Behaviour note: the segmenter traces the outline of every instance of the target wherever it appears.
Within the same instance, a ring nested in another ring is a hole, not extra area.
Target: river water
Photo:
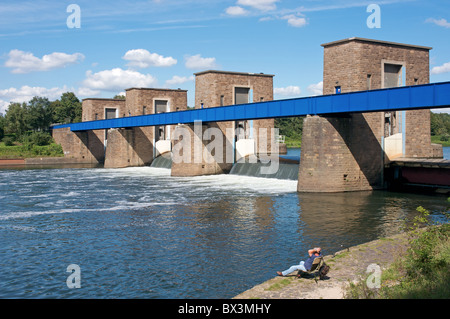
[[[327,255],[343,248],[398,233],[406,218],[416,215],[416,208],[421,205],[432,211],[435,220],[439,218],[448,205],[445,197],[394,193],[382,191],[335,194],[296,194],[296,181],[232,175],[208,176],[189,178],[170,177],[170,169],[143,167],[118,169],[91,168],[27,169],[0,169],[0,298],[230,298],[276,275],[276,271],[283,270],[305,258],[307,249],[320,245]],[[67,271],[69,265],[79,266],[80,288],[69,288],[73,274]]]

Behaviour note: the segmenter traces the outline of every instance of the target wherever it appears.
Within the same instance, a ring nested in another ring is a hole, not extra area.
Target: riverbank
[[[52,168],[90,168],[101,167],[101,164],[84,162],[73,158],[59,157],[35,157],[33,158],[0,159],[0,169],[21,169],[25,168],[29,169]]]
[[[64,157],[64,154],[62,148],[59,144],[53,143],[46,145],[41,146],[32,144],[21,144],[7,145],[6,146],[4,142],[0,142],[0,159],[5,160],[13,160],[29,158],[52,157]]]
[[[330,270],[324,280],[318,280],[317,285],[312,276],[298,279],[295,272],[284,277],[277,276],[238,295],[232,299],[343,299],[345,291],[351,282],[356,282],[366,275],[367,267],[372,264],[379,265],[383,271],[397,259],[392,256],[403,256],[408,246],[408,236],[405,232],[388,238],[382,238],[360,245],[344,249],[332,255],[328,255],[324,257],[326,264],[330,266]],[[285,269],[274,269],[274,274],[277,272]],[[287,268],[292,265],[286,265]]]

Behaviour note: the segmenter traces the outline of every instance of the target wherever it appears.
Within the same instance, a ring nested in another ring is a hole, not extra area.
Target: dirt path
[[[334,255],[325,256],[324,260],[330,266],[330,270],[327,276],[324,280],[320,280],[316,283],[313,277],[300,279],[295,276],[296,272],[290,275],[284,277],[278,276],[252,288],[234,297],[234,299],[341,299],[344,295],[344,289],[349,283],[354,281],[366,274],[367,267],[371,264],[377,264],[383,269],[392,263],[396,258],[392,256],[398,256],[405,252],[408,243],[406,234],[400,234],[392,237],[380,239],[343,250],[338,252]]]

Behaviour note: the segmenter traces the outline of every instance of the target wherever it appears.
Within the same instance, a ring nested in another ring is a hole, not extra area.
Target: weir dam
[[[450,187],[450,172],[443,158],[442,146],[430,143],[430,109],[450,107],[450,82],[429,84],[429,47],[353,37],[324,44],[323,96],[273,101],[273,74],[249,73],[212,70],[195,73],[195,108],[189,109],[187,105],[187,91],[179,89],[137,88],[126,89],[126,100],[90,98],[83,100],[82,122],[53,126],[53,137],[63,148],[65,156],[77,163],[101,163],[108,168],[151,165],[170,168],[172,176],[191,176],[236,173],[298,180],[297,192],[338,192],[382,189],[393,183],[401,183],[410,171],[395,164],[408,162],[412,159],[421,161],[440,160],[442,164],[421,168],[417,182],[431,186],[435,180],[442,187]],[[280,160],[279,135],[273,118],[294,117],[303,116],[302,146],[300,164]]]

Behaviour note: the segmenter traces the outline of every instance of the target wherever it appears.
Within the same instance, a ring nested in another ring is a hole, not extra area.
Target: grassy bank
[[[404,256],[396,261],[387,269],[383,270],[381,276],[380,287],[377,289],[369,289],[367,283],[368,277],[356,284],[351,284],[346,294],[346,298],[353,299],[448,299],[450,296],[450,244],[449,240],[450,230],[450,224],[428,226],[425,228],[420,228],[422,224],[426,224],[426,218],[430,212],[419,206],[418,211],[422,214],[414,220],[414,228],[410,230],[409,248]]]
[[[287,146],[287,148],[300,148],[301,146],[301,138],[294,138],[286,136],[285,138],[285,142]]]
[[[0,159],[13,159],[22,158],[45,157],[60,157],[64,156],[63,151],[60,145],[55,143],[51,143],[50,145],[38,146],[40,145],[22,144],[18,144],[7,146],[2,141],[0,144]]]
[[[450,139],[449,139],[446,141],[442,139],[444,139],[446,138],[441,135],[433,135],[435,136],[431,136],[431,142],[433,143],[440,144],[444,147],[450,147]]]

